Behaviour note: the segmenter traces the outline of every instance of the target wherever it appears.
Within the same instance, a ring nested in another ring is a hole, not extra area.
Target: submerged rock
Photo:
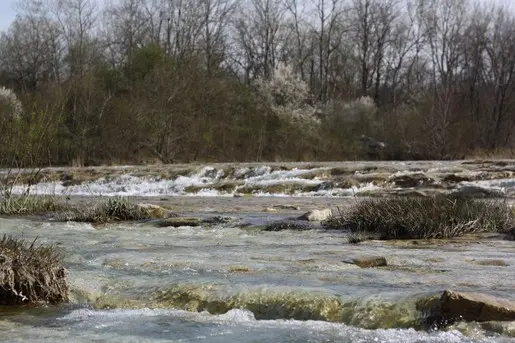
[[[335,186],[334,182],[330,181],[325,181],[316,186],[315,191],[316,192],[329,190],[335,188]]]
[[[295,205],[291,205],[285,204],[284,205],[280,204],[281,205],[274,205],[273,208],[276,208],[284,210],[300,210],[300,207]]]
[[[307,212],[298,218],[299,220],[316,221],[324,221],[332,217],[332,210],[330,209],[316,210],[315,208],[315,210]]]
[[[203,223],[211,225],[242,225],[243,223],[241,219],[242,218],[237,217],[225,216],[214,216],[212,217],[204,218]]]
[[[188,217],[171,217],[173,218],[168,218],[158,221],[155,225],[159,227],[176,227],[187,226],[196,227],[201,226],[203,222],[202,220],[198,218]]]
[[[475,321],[479,322],[502,321],[515,321],[515,301],[498,298],[492,296],[479,293],[465,292],[457,292],[446,290],[430,310],[429,319],[438,325],[446,326],[457,321]]]
[[[157,292],[153,297],[153,301],[163,306],[198,312],[207,311],[212,314],[222,314],[232,309],[244,309],[253,313],[256,319],[266,320],[285,319],[308,320],[322,320],[334,322],[341,321],[342,309],[342,304],[339,297],[331,294],[306,291],[282,290],[275,290],[267,288],[249,288],[239,293],[228,294],[218,285],[178,285],[166,290]]]
[[[464,185],[459,188],[452,193],[453,195],[462,197],[481,198],[497,198],[504,197],[503,192],[493,189],[489,189],[478,186],[470,185]]]
[[[304,231],[317,229],[321,228],[317,225],[316,225],[297,220],[282,220],[278,221],[269,223],[265,226],[264,231],[280,231],[287,230]]]
[[[422,186],[427,186],[432,184],[436,181],[422,173],[416,173],[414,174],[407,174],[395,176],[392,176],[389,181],[394,183],[396,186],[404,188],[412,188]]]
[[[466,175],[453,174],[449,174],[449,175],[444,176],[441,181],[445,183],[454,184],[462,182],[468,182],[472,181],[471,177]]]
[[[364,257],[362,258],[358,258],[352,259],[352,263],[362,268],[367,268],[378,267],[387,266],[387,262],[386,258],[382,257]]]
[[[497,333],[498,334],[511,337],[515,337],[515,321],[505,322],[495,321],[491,321],[489,322],[485,322],[481,323],[481,327],[485,330]]]

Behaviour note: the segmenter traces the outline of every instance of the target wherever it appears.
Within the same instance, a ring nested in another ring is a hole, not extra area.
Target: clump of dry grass
[[[137,205],[132,203],[129,198],[121,197],[112,197],[107,199],[92,207],[76,207],[65,212],[59,213],[56,219],[60,221],[70,221],[96,223],[103,223],[121,221],[131,221],[148,219],[152,218],[149,212]]]
[[[0,215],[16,215],[39,214],[58,211],[64,208],[60,205],[55,197],[47,196],[32,196],[28,195],[20,196],[4,195],[0,201]]]
[[[334,229],[347,229],[354,233],[369,233],[381,239],[414,239],[449,238],[469,233],[484,232],[505,232],[513,225],[513,214],[506,202],[497,200],[485,201],[467,198],[450,196],[436,196],[432,197],[406,197],[373,199],[362,200],[345,212],[340,211],[339,215],[324,223],[327,228]]]
[[[11,305],[40,302],[57,303],[68,301],[68,287],[66,281],[66,272],[62,265],[62,256],[51,246],[36,245],[36,240],[29,244],[20,239],[16,239],[10,236],[4,235],[0,242],[0,304],[5,305]]]

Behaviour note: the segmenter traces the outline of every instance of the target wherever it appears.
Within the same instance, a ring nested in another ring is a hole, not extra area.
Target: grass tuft
[[[148,219],[152,218],[149,212],[143,208],[131,202],[130,199],[123,197],[113,197],[105,200],[93,207],[72,208],[71,210],[59,214],[56,219],[60,221],[70,221],[96,223],[102,223],[122,221],[131,221]]]
[[[507,232],[513,223],[513,214],[506,202],[497,200],[485,201],[467,198],[440,195],[432,197],[388,198],[362,200],[345,212],[340,211],[339,215],[325,222],[324,227],[331,229],[347,229],[354,233],[367,233],[382,239],[421,239],[450,238],[469,233],[486,232]]]
[[[62,206],[57,201],[56,197],[46,196],[16,196],[6,195],[0,201],[0,215],[8,216],[13,215],[18,215],[39,214],[58,211],[62,209]]]
[[[57,303],[68,301],[68,287],[66,281],[66,272],[62,265],[62,256],[51,246],[36,245],[36,240],[29,244],[20,239],[16,239],[10,236],[4,235],[0,242],[0,305],[11,305],[40,302]]]

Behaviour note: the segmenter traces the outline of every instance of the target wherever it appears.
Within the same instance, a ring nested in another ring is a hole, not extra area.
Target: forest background
[[[15,20],[0,35],[0,166],[33,166],[245,161],[296,161],[378,159],[453,159],[484,154],[510,155],[515,147],[515,14],[500,4],[459,0],[118,0],[101,5],[94,0],[22,0],[17,3]],[[379,150],[364,149],[362,135],[387,143]]]

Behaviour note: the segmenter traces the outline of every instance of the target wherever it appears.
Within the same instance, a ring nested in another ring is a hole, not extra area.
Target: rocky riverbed
[[[110,196],[114,195],[159,197],[164,196],[285,196],[332,197],[406,195],[431,195],[445,193],[457,193],[461,195],[476,197],[513,197],[515,193],[515,160],[497,161],[478,160],[474,161],[377,162],[280,163],[213,164],[201,165],[164,165],[75,168],[48,168],[40,170],[24,170],[20,173],[11,173],[11,179],[15,179],[23,184],[15,187],[14,192],[25,193],[30,185],[30,191],[34,194],[81,195],[90,196]]]
[[[53,342],[57,341],[161,342],[226,341],[251,342],[268,340],[286,342],[515,342],[515,242],[500,234],[477,234],[446,240],[367,241],[352,245],[346,232],[321,230],[316,221],[306,230],[266,231],[267,224],[300,217],[308,211],[330,209],[334,212],[358,202],[355,196],[339,195],[324,191],[289,193],[242,192],[241,187],[228,192],[212,187],[236,180],[244,187],[286,183],[321,184],[346,176],[353,178],[378,174],[389,168],[375,197],[407,192],[453,192],[471,184],[492,193],[474,196],[511,196],[511,162],[471,162],[456,161],[428,163],[342,163],[310,165],[303,164],[181,166],[54,169],[43,170],[39,182],[31,186],[31,191],[62,195],[59,201],[85,205],[95,203],[100,195],[131,195],[134,202],[155,204],[182,218],[194,218],[179,225],[163,225],[161,220],[100,224],[52,221],[50,216],[0,218],[0,235],[7,234],[56,246],[64,254],[72,303],[63,305],[0,309],[1,341]],[[406,175],[415,180],[420,174],[430,177],[435,183],[408,183]],[[79,175],[95,175],[86,180]],[[182,170],[173,177],[172,170]],[[455,178],[469,176],[468,181]],[[157,177],[157,172],[170,174]],[[397,177],[403,177],[402,187]]]

